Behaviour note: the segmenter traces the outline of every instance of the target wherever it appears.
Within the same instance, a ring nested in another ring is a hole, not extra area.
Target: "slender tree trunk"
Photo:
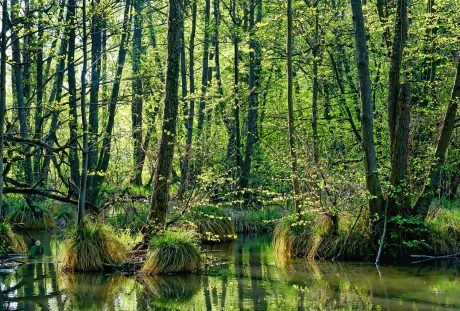
[[[447,149],[448,149],[455,125],[459,102],[460,100],[460,50],[458,54],[456,77],[453,86],[451,96],[443,122],[440,134],[437,143],[435,153],[435,162],[430,171],[429,183],[425,187],[422,193],[415,204],[414,212],[415,214],[424,218],[428,213],[429,208],[432,201],[440,187],[442,167],[445,161]]]
[[[83,133],[82,137],[83,141],[82,146],[82,168],[81,172],[78,207],[77,223],[80,225],[82,222],[85,213],[86,193],[86,185],[87,181],[89,160],[88,131],[88,123],[86,115],[86,83],[87,61],[87,44],[86,21],[86,0],[83,0],[82,9],[82,17],[83,31],[82,35],[83,39],[82,45],[83,49],[83,66],[81,76],[81,96],[80,100],[81,104],[81,109],[82,127]]]
[[[94,175],[97,171],[98,151],[97,145],[99,130],[99,95],[101,76],[102,50],[102,32],[103,18],[101,15],[101,7],[100,0],[91,0],[91,8],[92,12],[90,33],[91,37],[91,62],[90,66],[91,70],[90,85],[89,120],[87,120],[88,124],[88,171],[91,173],[88,177],[87,183],[89,188],[91,188],[93,183]]]
[[[28,109],[24,95],[24,88],[23,71],[21,65],[21,60],[20,39],[14,27],[11,27],[12,57],[13,63],[12,67],[13,89],[15,97],[15,101],[18,113],[20,132],[20,136],[24,139],[28,138],[29,131],[28,126]],[[24,168],[25,182],[30,185],[33,183],[32,177],[32,171],[31,158],[26,155],[23,170]],[[19,11],[19,4],[17,0],[11,0],[11,24],[16,27],[19,22],[17,14]],[[23,151],[26,152],[28,148],[23,148]]]
[[[403,183],[406,178],[408,157],[409,130],[410,114],[410,90],[408,82],[401,83],[401,76],[403,52],[407,38],[407,30],[408,26],[407,15],[407,0],[401,0],[397,2],[395,28],[394,37],[390,60],[389,82],[388,95],[388,122],[390,137],[390,146],[391,168],[390,181],[395,195],[390,195],[389,206],[388,206],[390,213],[401,212],[409,207],[409,203],[406,195]]]
[[[209,78],[209,53],[210,37],[209,33],[210,19],[210,0],[205,0],[204,19],[204,31],[203,46],[202,69],[201,94],[199,107],[198,114],[197,135],[199,142],[202,137],[205,116],[206,100],[206,94]],[[200,167],[197,168],[200,169]]]
[[[351,4],[353,19],[355,47],[356,61],[358,71],[359,87],[361,102],[362,145],[364,153],[364,159],[366,179],[366,188],[372,197],[369,200],[370,215],[376,215],[383,216],[383,197],[377,169],[377,162],[375,150],[373,124],[373,106],[371,88],[371,83],[369,69],[369,63],[365,29],[361,0],[351,0]]]
[[[196,29],[197,9],[197,5],[196,0],[192,0],[192,18],[191,31],[189,41],[189,92],[190,96],[189,100],[189,104],[186,123],[186,146],[184,162],[182,168],[181,176],[182,178],[179,192],[179,196],[182,197],[187,189],[190,181],[190,165],[192,153],[193,133],[193,128],[195,109],[194,92],[195,94],[194,66],[195,35]]]
[[[292,41],[293,40],[292,33],[292,21],[293,17],[292,0],[287,0],[287,45],[286,49],[287,55],[287,97],[288,119],[288,130],[289,146],[291,158],[291,175],[294,193],[294,208],[299,217],[301,212],[300,207],[297,201],[300,193],[300,188],[297,176],[297,156],[295,144],[294,110],[293,105],[293,71],[292,56],[293,52]]]
[[[250,50],[249,55],[249,89],[250,93],[249,95],[248,118],[248,126],[245,153],[245,157],[242,165],[240,185],[243,190],[248,187],[249,183],[251,167],[255,144],[258,139],[257,127],[258,109],[259,76],[260,72],[260,47],[255,35],[256,30],[255,27],[260,20],[261,17],[258,13],[256,18],[256,0],[251,0],[249,4],[249,30],[250,34],[249,45]],[[247,199],[247,192],[245,192],[246,196]]]
[[[134,152],[133,156],[134,168],[134,176],[133,183],[137,186],[142,186],[142,170],[143,166],[141,160],[141,155],[143,151],[143,133],[142,129],[143,119],[143,89],[141,71],[142,41],[142,18],[143,0],[134,0],[134,10],[135,8],[132,48],[132,63],[133,79],[132,84],[133,100],[131,109],[132,117],[132,131],[134,146],[133,145]]]
[[[8,10],[7,1],[2,1],[2,24],[0,54],[0,153],[1,157],[0,166],[0,221],[3,221],[3,205],[2,207],[3,199],[3,177],[4,167],[3,163],[4,135],[4,127],[6,115],[6,68],[7,56],[6,52],[7,48],[7,38],[6,34],[7,32]]]
[[[166,220],[166,216],[169,198],[169,180],[171,173],[174,154],[174,147],[176,132],[177,113],[179,104],[178,89],[180,54],[180,36],[182,15],[180,0],[169,0],[168,32],[167,37],[167,65],[165,91],[163,120],[160,146],[153,184],[153,192],[148,220],[152,228],[148,228],[154,232],[163,230]]]
[[[112,89],[110,99],[108,105],[108,117],[104,132],[101,146],[98,158],[97,170],[98,174],[95,175],[91,186],[88,190],[88,201],[94,206],[98,196],[104,179],[104,175],[108,168],[111,150],[112,134],[114,126],[116,109],[121,80],[126,57],[128,36],[129,32],[130,18],[131,0],[126,0],[124,9],[122,31],[118,53],[116,70]]]
[[[43,23],[41,19],[42,15],[41,11],[39,12],[38,31],[38,44],[36,58],[36,106],[34,118],[34,139],[41,139],[43,134],[43,96],[44,92],[43,73],[43,50],[41,38],[43,37],[44,33],[44,28]],[[33,165],[33,176],[34,182],[40,181],[40,167],[42,155],[42,147],[36,146],[34,150]]]
[[[77,91],[76,80],[75,63],[76,29],[76,8],[77,4],[75,0],[68,0],[67,12],[70,21],[69,30],[68,63],[68,72],[69,98],[69,128],[70,132],[69,141],[69,158],[71,178],[71,186],[75,194],[79,193],[78,188],[80,184],[80,175],[78,151],[78,138],[77,121],[78,117],[77,110]]]
[[[240,55],[239,50],[239,43],[238,28],[234,27],[232,39],[234,52],[233,55],[234,79],[234,101],[233,106],[234,130],[233,128],[234,148],[235,164],[236,170],[234,176],[238,185],[241,182],[238,180],[241,174],[242,163],[241,148],[241,139],[240,120],[239,87],[239,59]],[[236,3],[234,0],[232,3],[232,14],[234,19],[236,19]],[[229,144],[233,143],[230,140]],[[228,138],[231,139],[232,137]]]
[[[318,93],[319,89],[318,82],[318,70],[319,36],[318,9],[316,3],[314,7],[315,12],[314,33],[312,52],[313,60],[313,70],[312,93],[312,120],[313,146],[313,159],[315,163],[319,163],[319,152],[318,129],[317,123],[318,115]]]

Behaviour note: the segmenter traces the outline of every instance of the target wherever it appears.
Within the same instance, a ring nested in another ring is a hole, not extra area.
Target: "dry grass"
[[[95,271],[103,271],[107,265],[117,265],[121,263],[125,257],[128,251],[125,245],[113,232],[109,226],[99,223],[95,223],[85,220],[82,226],[77,228],[72,228],[69,232],[66,242],[67,248],[63,260],[63,270],[84,272]]]
[[[153,238],[150,244],[150,250],[147,256],[147,260],[141,270],[141,272],[148,275],[164,274],[187,273],[200,269],[201,260],[200,251],[196,238],[192,234],[185,232],[166,232],[161,235]]]
[[[0,221],[0,253],[27,253],[27,246],[23,238],[13,232],[10,226],[6,223]]]

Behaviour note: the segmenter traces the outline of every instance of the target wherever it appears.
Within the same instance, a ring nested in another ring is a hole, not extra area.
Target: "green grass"
[[[19,253],[27,253],[27,247],[25,242],[22,237],[14,233],[11,228],[10,225],[4,222],[0,222],[0,254]]]
[[[237,237],[233,221],[228,211],[221,207],[208,205],[194,206],[186,218],[186,219],[194,223],[200,236],[202,241],[207,242],[222,242],[235,240]]]
[[[431,249],[431,252],[435,255],[443,255],[457,253],[460,251],[460,207],[457,199],[457,203],[444,204],[440,209],[434,204],[427,218],[428,226],[428,234],[427,243]]]
[[[186,273],[200,269],[201,259],[200,250],[196,236],[188,232],[182,231],[167,231],[162,234],[155,237],[150,241],[148,256],[141,272],[148,275]]]
[[[97,271],[103,271],[107,265],[118,265],[125,257],[127,252],[127,248],[123,242],[116,236],[110,227],[99,222],[95,222],[85,219],[84,223],[78,227],[71,227],[67,234],[66,243],[67,248],[63,260],[63,270],[84,272]]]

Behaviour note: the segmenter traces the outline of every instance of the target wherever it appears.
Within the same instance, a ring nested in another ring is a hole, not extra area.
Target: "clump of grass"
[[[55,222],[53,216],[50,211],[46,208],[40,209],[40,213],[36,214],[32,211],[30,207],[25,204],[15,204],[9,208],[9,211],[7,217],[9,222],[13,224],[20,225],[22,228],[32,230],[46,230],[55,227]]]
[[[460,251],[460,210],[453,208],[441,208],[433,214],[432,218],[428,220],[428,230],[427,244],[430,246],[432,255],[443,255],[457,253]]]
[[[27,247],[25,242],[23,238],[13,232],[9,224],[4,222],[0,222],[0,254],[19,253],[27,253]]]
[[[215,206],[204,205],[192,207],[187,219],[195,224],[202,241],[207,242],[222,242],[235,240],[237,237],[235,230],[234,224],[230,215],[225,209]]]
[[[201,257],[197,239],[193,234],[183,231],[168,231],[152,238],[149,246],[150,250],[147,256],[147,259],[141,271],[146,275],[185,273],[200,269]]]
[[[314,258],[321,243],[324,234],[330,226],[327,223],[327,217],[323,216],[316,216],[312,213],[304,213],[300,219],[299,219],[297,215],[291,215],[287,216],[275,227],[273,237],[273,245],[276,254],[283,257],[303,257]]]
[[[106,225],[96,222],[85,220],[81,226],[70,228],[66,241],[67,248],[63,260],[63,270],[84,272],[95,271],[103,271],[107,265],[119,265],[125,257],[127,252],[127,247],[113,232],[111,228]]]
[[[246,233],[269,232],[273,232],[274,229],[278,220],[282,218],[282,213],[276,210],[258,209],[260,210],[252,210],[240,211],[232,213],[232,218],[234,223],[235,231],[238,233]]]

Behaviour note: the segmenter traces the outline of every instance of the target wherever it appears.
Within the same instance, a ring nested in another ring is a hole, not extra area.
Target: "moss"
[[[63,270],[84,272],[95,271],[103,271],[107,265],[119,265],[125,257],[127,252],[127,248],[123,242],[114,234],[111,228],[98,222],[92,222],[86,219],[81,226],[71,228],[67,235],[66,242],[67,248],[63,260]]]
[[[0,222],[0,254],[19,253],[27,253],[27,247],[25,242],[23,238],[13,232],[9,224],[4,222]]]
[[[9,222],[16,225],[20,225],[21,228],[33,230],[46,230],[55,227],[55,222],[52,213],[46,208],[40,209],[40,213],[37,215],[33,213],[30,207],[24,204],[15,204],[9,208],[9,211],[7,217]]]
[[[187,215],[187,219],[196,225],[198,233],[199,233],[202,241],[207,242],[222,242],[235,240],[237,237],[235,230],[234,224],[230,215],[225,209],[220,207],[207,205],[193,207],[189,214]]]
[[[167,231],[160,235],[155,237],[150,241],[149,250],[146,261],[140,272],[148,275],[165,274],[186,273],[194,271],[200,268],[201,261],[200,250],[196,236],[184,231]]]

